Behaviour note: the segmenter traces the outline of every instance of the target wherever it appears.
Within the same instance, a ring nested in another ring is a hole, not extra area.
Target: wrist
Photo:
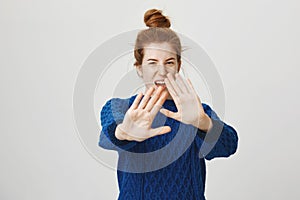
[[[210,131],[213,125],[211,118],[206,114],[205,115],[203,123],[199,123],[199,127],[198,128],[203,131],[207,133],[208,132]]]
[[[125,140],[124,133],[121,129],[120,126],[122,124],[119,124],[116,128],[115,133],[115,137],[119,140]]]

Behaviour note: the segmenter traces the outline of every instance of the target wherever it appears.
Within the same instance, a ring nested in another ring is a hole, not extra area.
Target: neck
[[[172,96],[171,96],[169,92],[167,99],[168,100],[173,100]]]

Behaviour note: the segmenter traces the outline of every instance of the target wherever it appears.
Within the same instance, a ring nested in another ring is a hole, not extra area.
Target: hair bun
[[[169,28],[171,25],[170,21],[167,17],[163,15],[161,10],[153,9],[149,9],[151,10],[146,11],[144,15],[144,21],[146,25],[146,26],[150,27],[154,27]]]

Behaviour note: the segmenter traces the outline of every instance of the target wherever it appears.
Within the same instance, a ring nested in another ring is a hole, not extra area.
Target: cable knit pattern
[[[201,200],[205,200],[205,180],[206,176],[205,159],[210,160],[217,157],[227,157],[235,153],[237,149],[238,139],[237,133],[234,128],[221,121],[215,112],[206,104],[202,104],[205,112],[212,119],[213,127],[207,134],[191,125],[184,124],[176,120],[166,117],[159,112],[153,121],[152,128],[167,125],[171,127],[171,132],[166,134],[150,138],[142,142],[130,141],[121,141],[116,138],[114,134],[117,125],[122,123],[126,112],[133,102],[137,95],[135,95],[127,99],[113,98],[106,102],[100,114],[102,129],[100,135],[99,146],[106,149],[118,151],[119,155],[117,175],[120,193],[118,200],[138,200],[142,199],[149,200],[172,199]],[[162,151],[152,157],[142,156],[138,158],[132,156],[127,152],[142,153],[148,153]],[[173,100],[166,100],[163,107],[172,111],[178,111]],[[154,167],[161,163],[168,163],[167,165],[156,169]]]

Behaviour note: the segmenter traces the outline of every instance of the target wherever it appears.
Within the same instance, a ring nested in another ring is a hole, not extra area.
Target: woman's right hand
[[[115,134],[116,138],[120,140],[136,141],[140,142],[157,135],[161,135],[170,132],[171,128],[168,126],[159,127],[155,129],[151,128],[152,123],[157,113],[158,113],[168,96],[168,92],[164,88],[163,86],[159,86],[156,90],[152,86],[147,92],[142,100],[142,93],[138,94],[130,108],[127,111],[124,118],[123,123],[119,124],[116,129]],[[155,94],[151,97],[151,96],[155,90]]]

